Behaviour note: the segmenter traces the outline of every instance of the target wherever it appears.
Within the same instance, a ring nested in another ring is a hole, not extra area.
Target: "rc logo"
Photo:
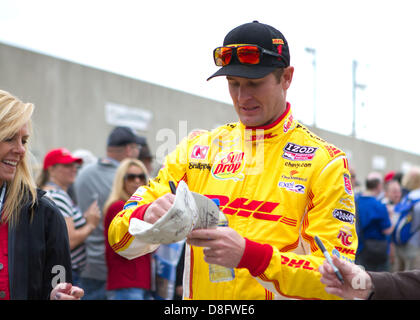
[[[345,228],[343,228],[339,230],[339,233],[337,237],[341,242],[346,247],[351,245],[353,241],[351,239],[353,236],[351,232]]]

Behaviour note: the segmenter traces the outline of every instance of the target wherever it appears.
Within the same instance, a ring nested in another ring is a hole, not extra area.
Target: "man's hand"
[[[156,222],[162,216],[167,213],[172,206],[175,198],[175,195],[168,193],[159,198],[152,202],[152,203],[147,209],[144,215],[144,221],[152,224]]]
[[[193,246],[203,247],[204,259],[207,263],[220,265],[231,268],[235,268],[239,263],[243,255],[245,248],[245,239],[234,230],[228,227],[219,227],[212,229],[201,229],[193,230],[187,237],[187,243]]]
[[[321,282],[326,285],[325,292],[339,296],[345,299],[367,299],[372,289],[372,283],[369,274],[358,266],[333,256],[332,258],[334,264],[340,271],[344,279],[344,285],[337,278],[331,265],[325,260],[323,264],[319,268],[321,275]]]
[[[55,287],[51,292],[50,296],[50,300],[80,300],[84,295],[84,291],[83,289],[76,286],[72,286],[72,284],[70,283],[60,283],[55,286]]]

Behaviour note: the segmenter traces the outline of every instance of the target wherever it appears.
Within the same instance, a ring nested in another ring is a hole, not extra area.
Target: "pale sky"
[[[75,62],[212,99],[231,103],[224,77],[219,77],[207,82],[207,77],[217,70],[212,59],[212,49],[222,44],[225,34],[238,25],[255,20],[272,25],[284,34],[289,44],[292,64],[295,68],[294,80],[287,96],[295,116],[307,125],[313,125],[314,105],[316,109],[316,125],[321,128],[347,135],[352,133],[352,62],[358,60],[357,82],[366,86],[364,90],[357,90],[357,138],[420,154],[420,144],[417,140],[420,115],[419,77],[420,73],[420,42],[418,38],[420,27],[418,0],[335,0],[213,1],[181,0],[177,1],[91,0],[0,0],[0,42],[32,50]],[[316,70],[312,64],[314,56],[304,49],[313,48],[316,52]]]

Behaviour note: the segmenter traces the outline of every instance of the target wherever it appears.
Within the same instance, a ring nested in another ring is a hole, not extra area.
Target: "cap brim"
[[[146,144],[145,138],[140,136],[135,135],[134,140],[136,141],[133,141],[137,144],[142,146]]]
[[[233,64],[225,66],[220,69],[215,73],[207,79],[207,81],[215,77],[220,76],[231,76],[255,79],[263,78],[264,77],[277,68],[280,68],[277,66],[271,66],[251,65]]]
[[[75,163],[81,164],[83,163],[83,159],[82,158],[70,157],[65,157],[67,158],[63,159],[59,162],[57,163],[63,164],[67,164],[77,162]]]

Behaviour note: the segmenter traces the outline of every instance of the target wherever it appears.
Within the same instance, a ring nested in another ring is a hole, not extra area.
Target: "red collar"
[[[274,122],[270,124],[262,126],[249,127],[247,126],[244,128],[249,129],[262,129],[267,130],[272,128],[279,124],[286,116],[289,112],[291,107],[289,102],[287,102],[286,107],[286,109],[278,119]]]

